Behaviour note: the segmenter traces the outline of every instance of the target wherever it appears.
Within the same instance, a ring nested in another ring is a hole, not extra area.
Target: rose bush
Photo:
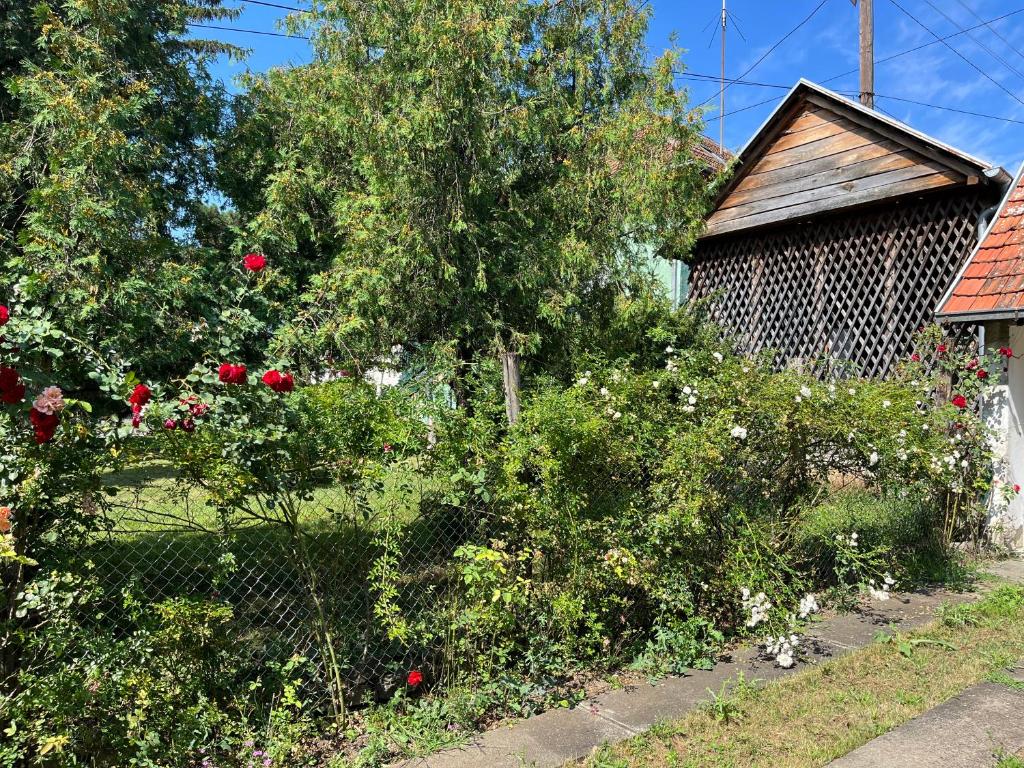
[[[383,391],[354,375],[315,385],[281,359],[264,365],[224,346],[177,382],[142,382],[52,329],[43,313],[24,316],[16,306],[4,328],[0,381],[3,463],[0,479],[0,553],[19,584],[5,594],[7,644],[46,660],[47,669],[19,669],[19,685],[5,706],[23,727],[13,753],[19,760],[49,746],[79,758],[118,753],[187,766],[181,740],[217,740],[217,758],[230,765],[242,739],[269,739],[248,724],[248,711],[295,725],[296,706],[282,716],[273,701],[288,681],[247,666],[229,604],[215,596],[197,602],[136,606],[130,591],[117,598],[121,636],[101,637],[84,621],[100,599],[112,605],[77,554],[92,533],[106,527],[104,475],[125,465],[168,467],[182,490],[201,489],[224,533],[260,526],[281,531],[281,550],[303,588],[315,643],[312,649],[338,718],[346,717],[349,662],[371,647],[401,649],[392,691],[395,717],[438,705],[431,692],[464,685],[475,690],[465,718],[542,708],[574,672],[633,664],[654,675],[708,664],[727,636],[754,634],[783,667],[800,658],[794,630],[827,597],[852,601],[859,592],[879,596],[913,575],[907,568],[923,545],[938,547],[975,530],[975,501],[987,488],[988,459],[979,402],[1002,358],[981,358],[926,333],[896,382],[848,378],[822,381],[737,355],[714,334],[693,329],[683,342],[667,326],[650,332],[643,353],[610,361],[593,358],[581,365],[570,383],[540,379],[525,389],[519,423],[507,429],[497,372],[482,365],[471,378],[466,407],[454,408],[414,387]],[[355,635],[328,596],[310,549],[312,533],[324,526],[346,529],[373,552],[363,572],[372,621]],[[425,576],[402,561],[411,523],[460,527],[465,543],[438,566],[457,589],[425,615],[408,615],[401,590]],[[202,670],[181,686],[163,660],[146,655],[177,632],[211,640],[167,652],[177,666]],[[66,386],[55,359],[95,367],[90,403]],[[119,698],[147,696],[146,733],[116,709]],[[80,565],[77,573],[42,577],[31,559]],[[85,665],[75,648],[88,649],[95,666]],[[325,518],[324,491],[336,500]],[[856,501],[836,490],[855,486]],[[259,694],[241,690],[259,678]]]

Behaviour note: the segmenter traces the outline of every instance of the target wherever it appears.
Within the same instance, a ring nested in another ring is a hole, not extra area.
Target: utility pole
[[[859,0],[859,41],[860,67],[860,103],[873,110],[875,97],[874,86],[874,27],[873,0]],[[850,0],[856,5],[858,0]]]
[[[720,152],[723,158],[725,157],[724,138],[725,116],[725,78],[726,56],[726,39],[727,17],[726,0],[722,0],[721,23],[721,68],[720,91],[720,110],[719,114],[720,136]]]

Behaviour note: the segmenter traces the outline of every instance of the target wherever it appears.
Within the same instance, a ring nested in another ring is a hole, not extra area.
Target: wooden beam
[[[969,164],[947,150],[900,129],[880,119],[874,119],[860,111],[812,92],[806,97],[809,102],[837,111],[862,126],[919,152],[928,158],[944,164],[968,178],[977,177],[982,169]]]
[[[817,200],[801,206],[771,211],[722,222],[721,224],[712,224],[710,220],[702,239],[781,222],[793,222],[827,212],[833,212],[848,209],[872,202],[918,192],[923,192],[951,185],[955,183],[943,175],[934,173],[929,176],[904,181],[881,188],[872,188],[848,194],[838,200]]]
[[[947,179],[951,184],[963,180],[958,174],[954,174],[943,167],[932,163],[925,164],[913,163],[907,166],[814,189],[809,189],[781,197],[757,200],[727,209],[719,210],[709,219],[709,223],[714,224],[770,211],[778,211],[784,214],[789,209],[803,206],[809,203],[819,203],[824,209],[833,208],[828,202],[866,190],[870,190],[910,180],[938,174]],[[879,194],[885,194],[885,190],[879,190]]]
[[[816,189],[839,183],[852,181],[885,172],[924,163],[923,158],[910,150],[902,150],[856,162],[847,163],[813,174],[788,181],[761,187],[739,188],[722,203],[717,212],[756,200],[777,198],[807,190]]]

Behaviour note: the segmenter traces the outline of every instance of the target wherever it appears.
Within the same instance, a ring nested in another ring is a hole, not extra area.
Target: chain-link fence
[[[461,544],[481,537],[481,519],[463,508],[436,503],[435,487],[416,470],[392,472],[381,486],[368,495],[339,484],[301,493],[251,499],[227,512],[211,502],[208,492],[175,477],[169,470],[153,465],[108,478],[112,495],[102,533],[95,534],[83,554],[103,590],[106,603],[94,618],[112,632],[129,633],[133,625],[125,603],[149,605],[178,598],[211,598],[231,607],[233,628],[253,669],[265,670],[299,656],[308,664],[303,696],[315,709],[329,711],[334,696],[344,691],[347,703],[387,698],[405,679],[406,672],[423,664],[442,665],[444,633],[440,623],[456,593],[457,576],[454,553]],[[403,628],[417,627],[417,637],[438,637],[432,648],[404,643]]]

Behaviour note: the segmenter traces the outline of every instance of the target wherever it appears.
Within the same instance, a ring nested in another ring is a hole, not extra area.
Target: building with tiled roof
[[[990,218],[978,245],[939,303],[935,316],[942,322],[976,325],[979,329],[979,347],[1006,361],[1001,379],[985,403],[986,418],[993,430],[993,446],[996,457],[995,482],[989,503],[991,514],[1004,542],[1024,549],[1024,496],[1005,491],[1024,484],[1024,165]]]
[[[1024,183],[1018,175],[981,241],[943,299],[938,309],[938,316],[947,321],[980,322],[998,320],[1015,322],[1024,318]]]

